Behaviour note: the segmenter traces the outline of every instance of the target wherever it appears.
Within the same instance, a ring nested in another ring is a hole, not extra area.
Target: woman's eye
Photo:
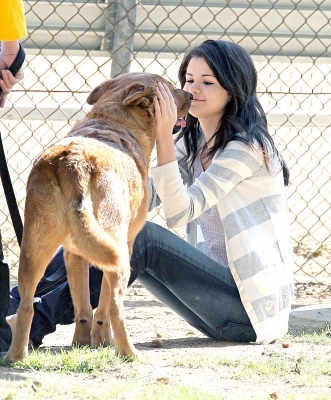
[[[213,82],[206,82],[208,81],[204,82],[205,85],[213,85]]]
[[[186,82],[187,83],[193,83],[193,80],[191,80],[187,79]]]

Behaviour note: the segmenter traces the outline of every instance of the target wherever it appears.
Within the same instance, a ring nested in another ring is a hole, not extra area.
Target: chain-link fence
[[[177,85],[177,73],[181,58],[188,48],[208,38],[220,38],[241,44],[253,56],[259,76],[259,96],[266,112],[273,137],[291,170],[291,185],[288,192],[295,261],[295,280],[329,283],[331,274],[331,210],[331,183],[330,179],[331,163],[331,0],[143,0],[47,1],[24,1],[29,34],[23,42],[27,55],[23,84],[12,93],[4,109],[0,109],[0,125],[15,191],[21,212],[24,208],[25,186],[33,159],[49,144],[66,135],[74,121],[82,117],[88,108],[85,101],[89,92],[102,81],[128,71],[146,71],[159,73]],[[14,276],[19,252],[2,189],[0,191],[0,220],[6,256]],[[162,209],[148,216],[162,222]]]

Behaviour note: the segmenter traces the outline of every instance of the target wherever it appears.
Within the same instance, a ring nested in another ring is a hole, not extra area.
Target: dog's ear
[[[131,85],[128,91],[127,97],[123,100],[122,104],[125,106],[133,105],[140,105],[144,107],[148,107],[150,105],[150,101],[153,96],[155,92],[153,87],[146,86],[138,82]]]
[[[111,80],[107,80],[98,86],[94,89],[92,91],[89,95],[86,101],[89,105],[92,105],[96,103],[96,102],[106,90],[107,90],[111,83]]]

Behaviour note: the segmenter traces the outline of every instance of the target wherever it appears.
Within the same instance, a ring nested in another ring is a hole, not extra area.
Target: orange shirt
[[[27,35],[26,21],[25,17],[23,1],[21,0],[0,0],[0,41],[11,41],[21,39]]]

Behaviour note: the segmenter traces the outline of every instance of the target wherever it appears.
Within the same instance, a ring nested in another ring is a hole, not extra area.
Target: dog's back
[[[91,263],[103,269],[114,268],[118,262],[118,249],[120,240],[127,242],[128,236],[129,224],[138,223],[139,215],[144,219],[147,212],[147,206],[142,204],[146,196],[146,186],[134,160],[117,145],[107,145],[96,140],[84,137],[73,137],[64,139],[44,152],[36,162],[31,172],[27,186],[27,192],[25,224],[31,235],[42,234],[43,238],[38,238],[39,242],[45,240],[45,235],[49,234],[52,241],[81,256]],[[50,227],[49,231],[35,229],[42,224]],[[142,221],[137,228],[141,228]]]

